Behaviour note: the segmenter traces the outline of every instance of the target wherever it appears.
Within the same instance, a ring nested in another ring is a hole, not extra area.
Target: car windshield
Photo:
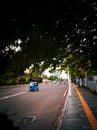
[[[31,81],[30,86],[35,86],[39,84],[36,82],[32,82]]]

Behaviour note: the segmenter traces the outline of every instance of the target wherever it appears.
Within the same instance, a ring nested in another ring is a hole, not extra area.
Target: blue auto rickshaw
[[[30,82],[29,87],[29,91],[39,91],[39,89],[38,82]]]

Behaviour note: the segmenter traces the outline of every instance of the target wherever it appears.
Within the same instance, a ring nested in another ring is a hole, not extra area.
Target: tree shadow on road
[[[6,130],[4,129],[13,130],[19,130],[19,127],[15,127],[12,120],[8,118],[8,115],[4,113],[0,113],[0,130]]]

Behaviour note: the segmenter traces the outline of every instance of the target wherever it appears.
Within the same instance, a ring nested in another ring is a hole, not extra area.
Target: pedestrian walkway
[[[70,87],[70,95],[69,92],[67,98],[66,102],[66,106],[64,114],[64,117],[62,125],[61,130],[97,130],[97,95],[93,93],[87,89],[83,87],[78,87],[74,84],[71,84]]]

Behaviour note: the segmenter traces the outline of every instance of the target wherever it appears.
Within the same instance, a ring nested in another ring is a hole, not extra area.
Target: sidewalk
[[[64,114],[64,118],[62,124],[61,130],[97,130],[97,95],[91,92],[87,89],[83,87],[78,87],[73,84],[70,85],[71,94],[68,94],[66,102],[66,108]]]

